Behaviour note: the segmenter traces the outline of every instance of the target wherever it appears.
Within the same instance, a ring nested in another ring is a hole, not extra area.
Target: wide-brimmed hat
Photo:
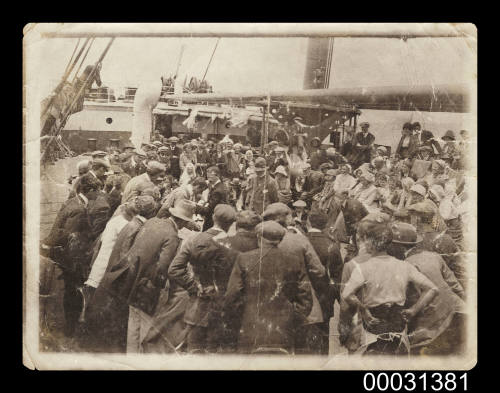
[[[92,157],[105,157],[108,153],[104,151],[95,151],[91,153]]]
[[[176,217],[185,221],[191,222],[194,221],[194,216],[195,204],[192,202],[185,199],[181,199],[175,203],[174,208],[169,208],[169,212],[170,212],[172,216]]]
[[[420,243],[423,239],[417,232],[416,228],[412,225],[407,223],[399,222],[395,222],[391,224],[391,229],[393,236],[392,242],[397,244],[414,245]]]
[[[445,134],[441,139],[444,140],[451,140],[455,141],[456,139],[454,132],[451,130],[447,130]]]

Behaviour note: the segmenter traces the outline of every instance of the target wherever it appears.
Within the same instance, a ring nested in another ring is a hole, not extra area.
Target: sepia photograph
[[[23,364],[31,370],[471,370],[477,362],[477,27],[470,23],[31,23],[23,29]]]

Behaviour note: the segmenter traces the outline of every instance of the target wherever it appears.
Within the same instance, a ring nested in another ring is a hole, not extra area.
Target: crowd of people
[[[329,354],[335,301],[339,304],[338,341],[350,353],[415,355],[430,354],[456,354],[463,350],[467,277],[463,228],[470,223],[466,206],[467,131],[460,131],[460,142],[450,130],[440,141],[417,123],[404,124],[400,143],[392,155],[388,146],[377,146],[367,123],[360,123],[361,130],[337,150],[333,144],[318,144],[316,148],[302,149],[300,161],[292,156],[290,146],[271,139],[261,150],[233,142],[227,135],[220,141],[203,138],[156,137],[139,149],[128,143],[121,151],[95,151],[90,159],[80,161],[70,181],[72,189],[47,238],[41,241],[41,253],[59,265],[64,283],[65,334],[75,340],[83,351],[111,353],[196,353]]]

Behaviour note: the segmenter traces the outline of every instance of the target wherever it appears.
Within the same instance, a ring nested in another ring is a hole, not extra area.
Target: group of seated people
[[[261,151],[225,138],[220,140],[160,138],[137,149],[129,143],[121,151],[95,152],[77,165],[78,175],[72,177],[69,197],[59,212],[50,234],[41,242],[41,254],[51,259],[63,271],[65,332],[82,351],[129,353],[203,353],[310,354],[329,355],[333,336],[347,353],[414,355],[438,355],[457,354],[464,350],[467,265],[463,228],[469,224],[463,157],[442,152],[432,157],[409,154],[404,139],[392,158],[385,147],[374,148],[366,122],[355,141],[366,144],[359,154],[343,156],[333,145],[321,145],[297,159],[287,146],[271,140]],[[336,326],[330,324],[337,301],[339,313]]]

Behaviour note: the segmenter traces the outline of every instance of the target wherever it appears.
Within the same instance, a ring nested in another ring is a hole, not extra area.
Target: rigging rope
[[[220,37],[218,38],[213,51],[208,64],[204,74],[201,82],[203,82],[207,73],[211,63],[216,50],[220,40]]]
[[[78,39],[77,43],[75,47],[68,63],[65,69],[64,74],[67,72],[72,62],[74,54],[75,54],[80,42],[81,38],[78,38]]]

